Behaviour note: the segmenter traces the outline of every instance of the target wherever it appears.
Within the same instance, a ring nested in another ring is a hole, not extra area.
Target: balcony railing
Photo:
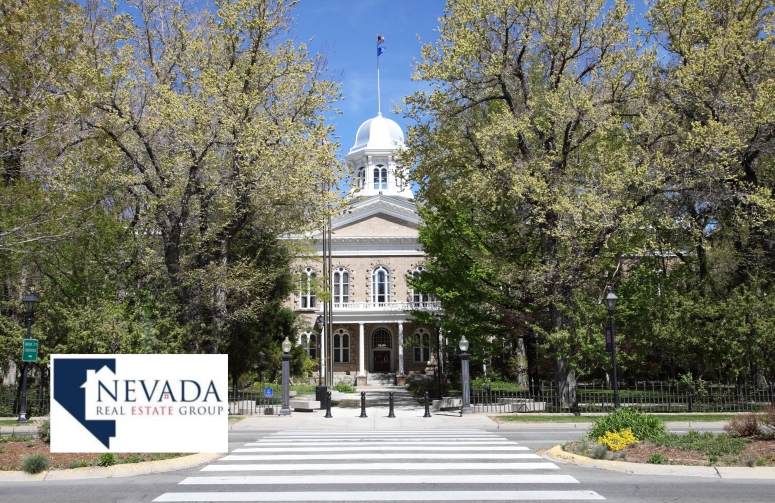
[[[360,311],[410,311],[414,310],[425,311],[436,311],[441,309],[441,303],[438,301],[432,301],[428,302],[361,302],[333,303],[333,311],[347,310]]]

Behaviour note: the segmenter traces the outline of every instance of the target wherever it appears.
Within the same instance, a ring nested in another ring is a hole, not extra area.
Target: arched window
[[[349,273],[344,267],[340,267],[333,272],[333,304],[345,304],[349,303]]]
[[[317,354],[316,350],[317,348],[317,335],[311,332],[304,332],[301,337],[302,344],[305,348],[308,355],[311,359],[317,359]]]
[[[388,348],[392,348],[392,335],[387,329],[383,328],[377,328],[372,334],[372,349],[382,348],[383,349]]]
[[[372,302],[377,303],[385,303],[390,302],[390,277],[389,272],[384,266],[379,266],[373,270],[372,277]]]
[[[316,275],[315,271],[312,268],[308,267],[301,271],[300,278],[300,285],[299,289],[300,305],[300,309],[308,309],[316,307],[316,297],[312,290],[312,283]]]
[[[383,167],[382,165],[378,165],[373,171],[374,178],[373,183],[374,189],[387,189],[387,180],[388,182],[387,168]]]
[[[358,170],[358,187],[363,188],[365,188],[366,182],[366,171],[365,167],[360,167]]]
[[[424,328],[420,328],[413,334],[413,344],[414,362],[423,362],[428,363],[430,360],[430,334]]]
[[[412,291],[412,302],[414,308],[419,308],[428,307],[428,303],[432,301],[432,295],[418,291],[413,288]],[[419,279],[421,273],[426,270],[423,266],[419,266],[412,271],[412,275],[413,279]]]
[[[333,349],[334,351],[334,363],[350,363],[349,334],[343,329],[334,331]]]

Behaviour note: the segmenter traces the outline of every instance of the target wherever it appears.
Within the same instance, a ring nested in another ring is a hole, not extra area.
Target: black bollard
[[[429,395],[428,391],[425,391],[425,413],[423,417],[432,417],[429,410]]]
[[[394,394],[393,392],[389,392],[389,413],[388,417],[390,418],[394,418],[396,417],[394,413]]]
[[[366,411],[366,392],[362,390],[361,395],[361,413],[360,417],[363,418],[367,418]]]
[[[326,415],[323,417],[327,418],[331,418],[333,417],[331,413],[331,391],[328,391],[327,394]]]

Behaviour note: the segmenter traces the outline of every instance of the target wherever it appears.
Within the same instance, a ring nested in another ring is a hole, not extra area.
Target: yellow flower
[[[612,432],[606,431],[604,436],[598,437],[597,443],[606,445],[611,451],[615,452],[621,450],[630,445],[638,442],[638,439],[635,437],[630,428],[616,432]]]

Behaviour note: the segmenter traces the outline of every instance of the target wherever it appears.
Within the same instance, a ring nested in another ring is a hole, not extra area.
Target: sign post
[[[22,362],[36,362],[38,358],[38,339],[23,339]]]

